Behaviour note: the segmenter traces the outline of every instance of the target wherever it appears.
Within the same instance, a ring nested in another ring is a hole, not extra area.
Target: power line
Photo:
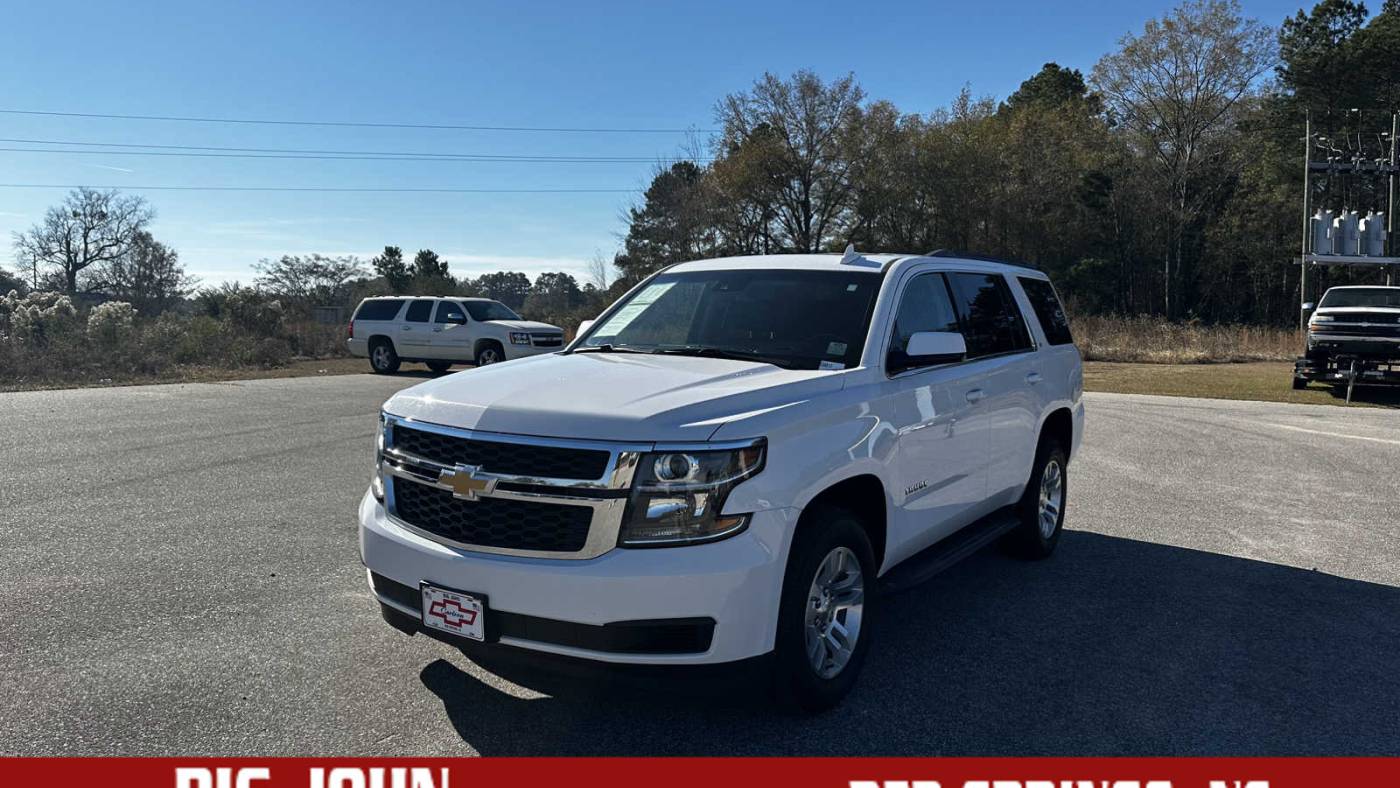
[[[624,188],[556,188],[522,189],[469,188],[449,187],[318,187],[240,186],[180,186],[166,185],[144,186],[129,185],[107,186],[48,184],[26,184],[0,183],[0,188],[33,189],[73,189],[86,188],[100,190],[157,191],[218,191],[241,192],[334,192],[357,193],[448,193],[471,194],[579,194],[602,193],[636,193],[638,189]]]
[[[587,154],[565,155],[537,154],[486,154],[453,152],[445,153],[416,151],[337,150],[284,148],[259,148],[133,143],[96,142],[13,138],[0,138],[0,142],[37,145],[63,145],[108,148],[146,148],[162,150],[291,154],[314,156],[354,157],[365,156],[395,158],[404,158],[408,160],[427,159],[499,160],[504,161],[552,161],[571,162],[584,161],[637,163],[667,160],[667,157],[623,156],[598,156]],[[54,151],[59,152],[103,152],[99,151]],[[30,149],[6,149],[5,150],[31,151]],[[41,149],[30,152],[47,152]],[[121,151],[128,153],[142,153],[130,151]]]
[[[657,162],[661,159],[631,158],[550,157],[516,156],[418,156],[396,155],[343,155],[234,153],[167,151],[88,150],[78,149],[49,149],[0,147],[1,152],[49,154],[69,154],[111,156],[136,156],[159,157],[304,160],[387,161],[422,162],[496,163],[534,163],[557,164],[581,163],[606,164]]]
[[[717,133],[714,129],[675,128],[567,127],[501,126],[415,123],[286,120],[262,119],[110,114],[0,109],[0,114],[59,117],[181,122],[330,127],[384,128],[517,132],[600,133]]]

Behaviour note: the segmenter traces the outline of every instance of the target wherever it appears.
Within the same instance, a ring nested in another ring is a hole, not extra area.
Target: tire
[[[497,341],[485,341],[478,346],[475,355],[475,362],[476,366],[484,366],[500,362],[505,360],[503,348]]]
[[[427,361],[426,364],[431,371],[437,374],[442,374],[448,371],[452,366],[452,362],[446,361]]]
[[[874,614],[878,606],[875,583],[877,570],[868,536],[858,519],[846,510],[824,506],[811,512],[799,529],[786,566],[776,634],[773,688],[776,701],[785,708],[811,714],[831,708],[841,701],[854,685],[868,651]],[[855,642],[846,649],[828,647],[842,641],[839,635],[829,640],[820,636],[821,631],[853,634]],[[860,571],[851,585],[852,569]]]
[[[1295,376],[1292,380],[1292,390],[1302,390],[1307,388],[1308,384],[1308,380],[1305,378],[1297,377]]]
[[[1045,558],[1052,554],[1061,535],[1067,499],[1067,456],[1063,447],[1054,439],[1043,439],[1038,448],[1030,479],[1016,510],[1019,523],[1012,533],[1009,543],[1014,553],[1032,560]]]
[[[369,356],[372,369],[376,374],[392,374],[397,372],[401,365],[401,361],[393,346],[392,342],[386,339],[378,339],[370,341]]]

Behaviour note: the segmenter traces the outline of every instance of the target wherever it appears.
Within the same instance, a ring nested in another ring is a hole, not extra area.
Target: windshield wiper
[[[651,351],[637,350],[625,345],[616,345],[606,343],[596,346],[590,346],[580,347],[570,352],[575,353],[586,353],[590,352],[605,353],[618,353],[649,354]]]
[[[750,351],[693,345],[664,347],[654,350],[656,354],[671,355],[681,355],[767,363],[784,368],[790,368],[791,362],[786,359],[768,356]]]

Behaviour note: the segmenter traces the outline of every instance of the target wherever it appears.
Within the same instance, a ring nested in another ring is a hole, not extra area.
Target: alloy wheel
[[[864,596],[864,578],[859,559],[848,547],[838,546],[829,552],[818,568],[809,591],[807,607],[804,611],[806,649],[811,666],[818,676],[824,679],[834,678],[844,669],[854,653],[861,631]]]
[[[1038,526],[1042,537],[1048,539],[1053,535],[1058,525],[1064,502],[1064,477],[1063,470],[1058,460],[1052,459],[1047,464],[1042,474],[1038,510]]]

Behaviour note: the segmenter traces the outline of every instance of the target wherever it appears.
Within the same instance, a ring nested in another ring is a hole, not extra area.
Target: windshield
[[[1319,306],[1328,308],[1347,307],[1379,307],[1400,308],[1400,288],[1349,288],[1347,289],[1334,289],[1327,292]]]
[[[520,320],[520,316],[502,303],[494,301],[469,301],[464,303],[467,311],[473,320],[478,321],[509,320]]]
[[[654,279],[600,322],[575,351],[597,349],[741,358],[765,362],[792,369],[845,369],[859,364],[875,300],[883,277],[871,272],[788,270],[727,270],[664,274]]]

